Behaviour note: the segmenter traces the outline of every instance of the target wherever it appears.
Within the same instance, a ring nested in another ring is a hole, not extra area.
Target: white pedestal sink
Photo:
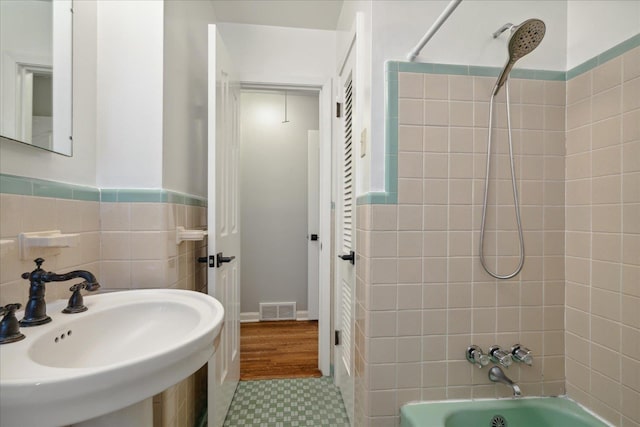
[[[58,301],[47,305],[47,312],[52,318],[52,323],[20,330],[27,336],[23,341],[0,346],[0,424],[4,427],[52,427],[82,422],[104,416],[141,416],[148,404],[140,403],[192,374],[209,360],[214,351],[214,341],[220,331],[224,315],[223,307],[217,300],[205,294],[189,291],[160,289],[156,290],[136,290],[85,296],[86,312],[75,314],[61,314],[67,301]],[[110,413],[123,410],[119,415]]]

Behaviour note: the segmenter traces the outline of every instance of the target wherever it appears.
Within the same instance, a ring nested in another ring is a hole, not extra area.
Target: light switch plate
[[[366,128],[364,128],[361,133],[360,138],[360,157],[365,157],[366,153],[367,143],[367,132]]]

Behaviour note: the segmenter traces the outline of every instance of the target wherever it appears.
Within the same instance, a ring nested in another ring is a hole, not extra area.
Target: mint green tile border
[[[70,200],[133,203],[170,203],[206,207],[207,199],[199,197],[164,189],[102,189],[31,178],[4,174],[0,174],[0,193],[66,199]]]
[[[92,187],[75,185],[32,178],[4,174],[0,174],[0,193],[44,197],[86,201],[100,201],[100,193],[99,189]]]
[[[375,204],[397,204],[398,196],[398,73],[402,72],[493,77],[497,77],[503,68],[467,65],[386,61],[385,66],[385,187],[388,191],[382,192],[370,192],[357,197],[356,203],[360,205]],[[640,33],[567,71],[520,69],[514,69],[510,76],[514,78],[553,81],[566,81],[572,78],[627,52],[632,49],[640,46]]]
[[[448,64],[426,63],[413,63],[389,61],[386,66],[388,72],[390,64],[396,64],[392,66],[397,68],[397,72],[409,72],[427,74],[439,74],[469,76],[488,77],[498,77],[502,69],[501,67]],[[566,72],[562,71],[526,69],[514,69],[510,75],[513,78],[517,78],[556,81],[565,81],[566,77]]]

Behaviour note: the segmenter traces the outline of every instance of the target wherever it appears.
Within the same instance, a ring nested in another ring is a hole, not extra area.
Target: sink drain
[[[490,426],[493,427],[507,427],[508,424],[506,419],[502,416],[500,415],[496,415],[491,419]]]

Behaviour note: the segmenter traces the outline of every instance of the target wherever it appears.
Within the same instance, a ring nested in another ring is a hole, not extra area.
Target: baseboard
[[[259,322],[259,316],[260,318],[259,312],[244,312],[240,314],[240,323],[246,323]],[[304,321],[308,320],[308,310],[297,310],[296,313],[296,321]]]
[[[240,322],[242,323],[246,323],[259,322],[259,312],[242,312],[244,313],[240,313]]]

